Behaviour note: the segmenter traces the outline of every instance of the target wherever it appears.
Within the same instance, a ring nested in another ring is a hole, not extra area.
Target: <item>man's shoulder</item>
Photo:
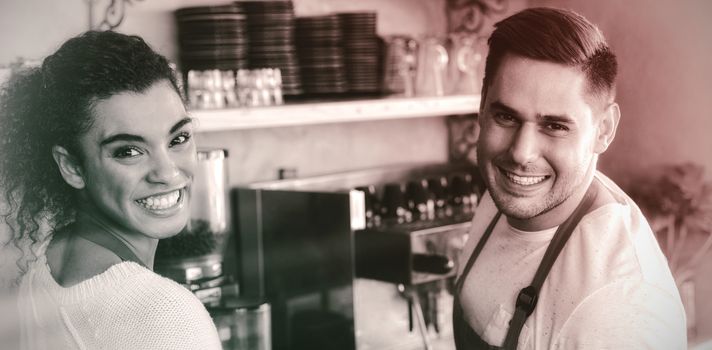
[[[613,190],[613,194],[621,199],[596,209],[583,218],[561,254],[567,262],[575,261],[580,268],[587,271],[586,275],[579,276],[580,286],[587,286],[587,290],[591,291],[616,281],[627,280],[661,289],[672,295],[678,296],[675,284],[666,259],[650,226],[640,210],[630,198],[611,181],[603,178],[605,186]]]
[[[639,280],[628,278],[611,282],[591,294],[579,304],[563,326],[559,334],[559,345],[564,348],[589,348],[686,349],[686,331],[684,310],[677,295],[673,295],[655,285]]]
[[[599,251],[603,248],[609,248],[615,253],[619,253],[631,248],[633,254],[662,254],[660,250],[655,237],[647,220],[633,200],[611,180],[601,173],[597,171],[596,178],[601,185],[601,189],[610,199],[584,216],[579,223],[577,228],[584,239],[590,240],[589,244]]]

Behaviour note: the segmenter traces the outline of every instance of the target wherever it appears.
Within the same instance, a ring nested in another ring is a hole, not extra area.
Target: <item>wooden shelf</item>
[[[313,102],[264,107],[207,110],[194,110],[189,113],[198,120],[198,132],[204,132],[294,126],[320,124],[386,120],[430,117],[447,115],[476,113],[479,109],[480,95],[458,95],[456,96],[401,98],[396,97],[375,99],[355,100],[332,102]]]

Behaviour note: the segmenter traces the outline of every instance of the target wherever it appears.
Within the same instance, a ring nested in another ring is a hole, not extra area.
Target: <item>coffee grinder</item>
[[[155,271],[183,285],[194,293],[206,306],[218,304],[226,286],[231,285],[230,278],[223,273],[223,258],[230,232],[229,205],[227,194],[226,151],[222,149],[204,149],[197,152],[198,163],[191,188],[191,218],[186,228],[177,235],[160,241],[156,252]]]

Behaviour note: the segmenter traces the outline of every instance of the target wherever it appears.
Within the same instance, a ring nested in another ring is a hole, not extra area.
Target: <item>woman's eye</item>
[[[138,149],[134,147],[123,147],[116,150],[113,155],[116,158],[130,158],[138,156],[142,154],[142,152]]]
[[[171,140],[170,145],[170,147],[172,147],[186,143],[191,139],[191,137],[190,133],[184,132],[183,132]]]

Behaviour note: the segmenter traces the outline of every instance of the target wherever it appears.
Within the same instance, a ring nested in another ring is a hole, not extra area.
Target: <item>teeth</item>
[[[151,210],[160,210],[167,209],[177,204],[180,197],[180,190],[177,190],[170,193],[162,195],[153,196],[137,200],[135,201],[140,205]]]
[[[518,176],[508,172],[505,173],[509,180],[519,185],[527,186],[537,184],[541,182],[546,179],[546,176]]]

